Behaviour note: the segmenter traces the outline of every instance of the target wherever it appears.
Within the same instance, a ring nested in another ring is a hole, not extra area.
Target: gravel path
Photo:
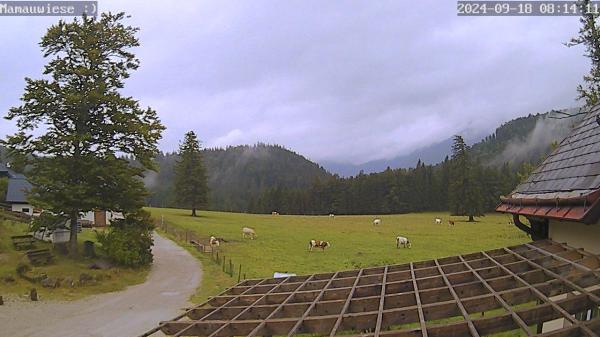
[[[188,305],[188,299],[194,292],[202,277],[202,271],[199,262],[185,250],[169,240],[154,234],[154,261],[149,277],[145,283],[129,287],[123,291],[97,295],[80,300],[69,302],[35,302],[8,303],[0,308],[0,336],[14,337],[29,336],[60,337],[102,337],[137,336],[156,326],[159,321],[169,319],[177,315],[180,309]]]

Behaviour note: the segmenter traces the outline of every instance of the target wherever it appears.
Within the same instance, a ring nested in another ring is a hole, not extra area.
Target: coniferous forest
[[[496,131],[479,142],[465,148],[469,163],[458,163],[449,147],[446,159],[439,163],[425,163],[418,160],[412,168],[388,168],[382,172],[343,177],[330,173],[317,164],[296,153],[277,145],[257,144],[253,146],[237,146],[224,149],[203,149],[202,154],[208,177],[209,196],[206,208],[213,210],[259,213],[269,213],[276,211],[282,214],[380,214],[431,211],[451,211],[457,214],[465,212],[455,207],[455,201],[468,195],[472,212],[479,214],[493,210],[499,201],[499,196],[508,194],[522,180],[526,178],[535,167],[569,131],[577,121],[571,120],[566,122],[549,119],[547,113],[518,118],[503,124]],[[174,167],[178,153],[163,153],[156,158],[159,168],[159,173],[151,173],[146,176],[146,184],[151,193],[148,199],[148,205],[159,207],[180,207],[174,193]],[[468,191],[464,190],[462,181],[469,181]]]

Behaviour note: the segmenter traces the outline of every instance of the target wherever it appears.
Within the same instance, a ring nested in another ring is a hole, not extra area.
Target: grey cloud
[[[132,15],[130,22],[141,27],[140,37],[142,46],[136,51],[143,65],[129,82],[126,91],[157,110],[168,128],[160,147],[173,151],[185,131],[193,128],[208,147],[260,142],[279,143],[313,159],[357,163],[405,154],[447,138],[456,133],[475,134],[489,133],[502,122],[517,116],[575,105],[575,87],[589,66],[580,49],[567,49],[562,44],[578,31],[578,22],[576,17],[550,18],[479,18],[457,17],[454,1],[177,1],[177,9],[164,3],[141,1],[127,2],[101,1],[101,10],[125,11]],[[2,69],[7,76],[0,86],[6,94],[0,97],[0,109],[6,110],[21,95],[23,75],[38,76],[43,63],[36,44],[49,22],[31,18],[31,27],[9,21],[1,37],[20,51],[0,54],[8,63],[26,61],[18,67]],[[21,38],[7,37],[24,29],[28,29]],[[10,126],[2,122],[0,133],[10,132]]]

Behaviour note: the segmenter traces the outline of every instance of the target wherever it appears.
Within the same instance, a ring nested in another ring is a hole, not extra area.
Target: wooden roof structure
[[[365,336],[414,337],[487,336],[506,331],[519,330],[522,336],[552,336],[557,337],[600,336],[600,318],[584,321],[579,320],[576,314],[600,307],[600,257],[556,242],[545,240],[522,245],[420,262],[294,277],[246,280],[171,320],[162,322],[156,328],[141,336],[148,337],[161,332],[173,336],[288,336],[304,334],[319,336]],[[538,327],[542,323],[561,318],[568,322],[566,327],[542,334]]]
[[[496,210],[502,212],[528,216],[576,221],[590,224],[595,223],[600,219],[600,104],[588,110],[584,118],[560,144],[524,182],[517,186],[510,196],[501,199],[501,203]]]

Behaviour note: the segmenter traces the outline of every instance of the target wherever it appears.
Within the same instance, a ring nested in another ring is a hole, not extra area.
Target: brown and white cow
[[[309,251],[312,251],[314,247],[315,248],[320,248],[323,250],[331,246],[329,242],[328,241],[314,240],[310,240],[309,243]]]
[[[449,226],[453,226],[451,227],[455,226],[455,222],[451,220],[448,221]]]

